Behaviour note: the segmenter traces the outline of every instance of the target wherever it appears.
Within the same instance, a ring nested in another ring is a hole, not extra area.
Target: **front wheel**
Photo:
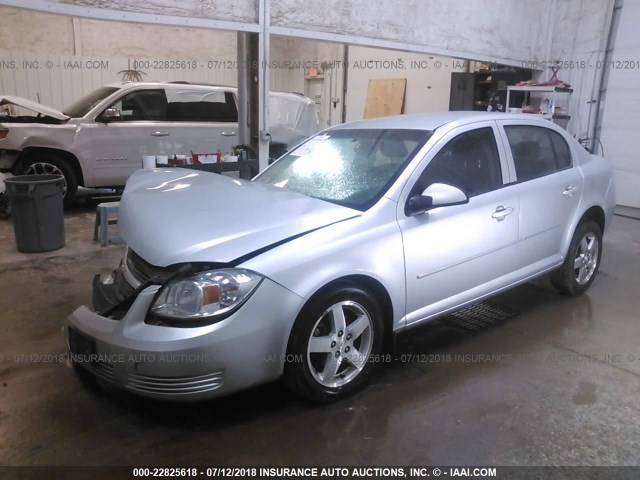
[[[591,284],[594,280],[599,267],[602,251],[602,232],[597,223],[589,221],[579,225],[575,232],[563,265],[551,274],[551,280],[554,287],[563,294],[576,295],[583,293]]]
[[[76,194],[78,186],[78,181],[75,173],[72,167],[60,157],[50,154],[46,154],[41,157],[33,154],[24,164],[23,169],[23,174],[28,175],[43,175],[48,174],[61,175],[64,177],[63,192],[64,205],[68,206],[72,204]]]
[[[295,323],[289,341],[287,359],[292,359],[285,366],[284,377],[285,383],[297,393],[315,402],[326,403],[340,399],[363,388],[368,382],[376,365],[370,359],[381,352],[383,343],[383,326],[381,309],[371,294],[355,284],[347,283],[338,285],[311,301],[302,311]]]

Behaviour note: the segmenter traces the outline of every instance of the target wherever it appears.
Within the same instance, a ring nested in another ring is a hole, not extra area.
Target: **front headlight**
[[[203,320],[222,316],[241,305],[259,285],[263,278],[254,272],[242,269],[223,269],[201,272],[189,277],[171,281],[162,288],[151,308],[152,313],[161,317],[180,320]]]

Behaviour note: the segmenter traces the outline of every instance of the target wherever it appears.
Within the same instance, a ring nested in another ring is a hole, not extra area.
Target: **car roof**
[[[200,83],[195,83],[183,81],[155,81],[141,82],[126,81],[122,82],[117,82],[105,85],[109,87],[120,88],[130,87],[151,86],[168,86],[172,85],[181,86],[209,87],[216,88],[222,88],[235,90],[238,88],[231,86],[218,84]]]
[[[200,88],[202,87],[214,89],[222,89],[226,91],[230,91],[237,92],[237,87],[228,85],[201,83],[195,83],[184,81],[160,81],[138,82],[129,81],[125,82],[118,82],[105,85],[112,88],[124,89],[140,87],[155,87],[164,86],[162,87],[173,86],[176,88],[186,88],[193,87]],[[271,96],[284,97],[304,103],[309,103],[310,101],[304,94],[296,92],[288,92],[270,91]]]
[[[541,125],[546,125],[551,122],[537,117],[531,114],[509,114],[501,112],[459,111],[449,111],[445,112],[410,114],[384,117],[354,121],[331,128],[360,129],[412,129],[433,131],[444,125],[453,124],[450,126],[460,126],[478,122],[502,120],[538,121]]]

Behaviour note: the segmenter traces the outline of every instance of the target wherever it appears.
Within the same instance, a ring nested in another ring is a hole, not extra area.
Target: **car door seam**
[[[499,251],[517,244],[520,242],[516,241],[492,250],[473,256],[457,262],[427,273],[418,274],[416,277],[419,280],[454,267]]]

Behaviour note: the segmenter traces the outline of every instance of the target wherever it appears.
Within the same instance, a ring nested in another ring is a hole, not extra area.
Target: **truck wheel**
[[[40,175],[49,174],[62,175],[64,178],[64,204],[66,208],[72,204],[76,194],[78,186],[78,182],[73,168],[69,165],[60,157],[50,154],[45,154],[41,156],[36,154],[27,159],[23,166],[23,174],[28,175]]]

